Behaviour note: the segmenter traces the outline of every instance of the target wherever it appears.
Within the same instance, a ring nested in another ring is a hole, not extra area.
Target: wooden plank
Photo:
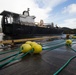
[[[9,44],[13,42],[16,43],[28,41],[31,40],[29,41],[39,40],[50,39],[55,38],[59,38],[61,36],[48,36],[50,37],[46,37],[34,38],[22,39],[12,40],[8,40],[0,41],[0,44]]]

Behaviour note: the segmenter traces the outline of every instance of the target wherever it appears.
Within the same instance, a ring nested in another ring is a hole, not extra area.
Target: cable
[[[75,57],[76,59],[76,56],[72,56],[60,69],[53,74],[53,75],[57,75],[70,63]],[[76,52],[76,50],[74,50],[71,46],[67,46],[70,48],[75,52]],[[73,41],[74,41],[74,40],[73,39]]]
[[[0,68],[1,68],[10,63],[16,60],[18,60],[22,58],[28,54],[29,53],[35,50],[31,50],[23,54],[21,55],[23,56],[21,56],[17,58],[16,58],[18,55],[22,53],[23,52],[19,52],[15,55],[16,56],[6,62],[2,64],[0,64]]]
[[[74,56],[70,58],[60,69],[53,74],[53,75],[57,75],[69,64],[75,57],[76,59],[76,56]]]
[[[20,49],[21,48],[17,48],[17,49],[7,51],[3,52],[0,52],[0,55],[5,54],[7,53],[16,51]]]

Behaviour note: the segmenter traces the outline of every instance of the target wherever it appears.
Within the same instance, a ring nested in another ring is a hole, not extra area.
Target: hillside
[[[64,32],[64,34],[76,34],[76,29],[66,28],[68,27],[64,27],[62,28]]]

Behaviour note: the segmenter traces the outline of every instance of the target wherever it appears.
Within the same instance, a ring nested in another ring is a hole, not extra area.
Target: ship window
[[[13,19],[12,16],[10,16],[6,18],[5,21],[7,23],[11,23],[12,24],[13,23]]]
[[[13,23],[19,23],[20,22],[19,17],[13,17]]]

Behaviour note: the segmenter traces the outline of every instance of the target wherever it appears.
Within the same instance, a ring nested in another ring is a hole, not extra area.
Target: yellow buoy
[[[33,45],[34,53],[40,53],[42,50],[42,46],[38,44],[34,44],[36,45]]]
[[[29,41],[26,41],[26,44],[31,44],[33,42]]]
[[[76,39],[76,36],[72,36],[73,39]]]
[[[28,52],[28,51],[32,50],[32,48],[30,44],[24,44],[19,48],[21,48],[21,52],[24,53]]]
[[[71,45],[72,44],[72,40],[66,40],[66,45]]]
[[[31,42],[31,44],[30,44],[32,47],[38,44],[35,42]]]

